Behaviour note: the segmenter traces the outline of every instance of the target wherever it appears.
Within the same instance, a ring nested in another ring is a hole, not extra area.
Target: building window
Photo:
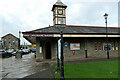
[[[97,39],[94,43],[94,50],[99,51],[97,50],[101,51],[102,49],[102,40],[98,41]]]
[[[13,40],[13,46],[15,44],[15,40]]]
[[[11,39],[9,37],[9,44],[11,44]]]
[[[94,44],[94,48],[97,52],[97,41],[96,40]]]
[[[102,48],[102,44],[99,40],[99,49],[101,52]]]
[[[118,50],[118,43],[119,42],[115,41],[115,50]]]
[[[111,45],[112,49],[113,50],[118,50],[118,44],[117,40],[112,41],[112,45],[111,43],[112,47]]]
[[[63,24],[63,18],[58,18],[58,24]]]
[[[111,46],[113,51],[114,50],[115,50],[114,46],[115,48],[114,43],[115,42],[112,42]]]

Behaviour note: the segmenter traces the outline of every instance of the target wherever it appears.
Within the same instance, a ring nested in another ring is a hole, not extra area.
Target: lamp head
[[[104,16],[105,18],[106,20],[108,18],[108,14],[106,12]]]

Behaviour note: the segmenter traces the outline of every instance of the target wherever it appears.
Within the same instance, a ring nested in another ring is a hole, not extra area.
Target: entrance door
[[[48,42],[46,44],[46,59],[51,59],[51,44],[52,43]]]

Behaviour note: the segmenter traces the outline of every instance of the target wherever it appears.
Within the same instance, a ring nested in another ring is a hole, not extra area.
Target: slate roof
[[[5,38],[5,37],[10,35],[18,39],[19,39],[19,38],[10,33],[8,34],[7,34],[1,38]]]
[[[59,6],[60,7],[66,7],[64,8],[68,7],[59,0],[53,5],[52,12],[54,9],[54,8]]]
[[[62,31],[63,31],[64,34],[105,34],[106,32],[106,27],[102,27],[92,26],[80,26],[68,25],[64,26],[66,25],[57,25],[55,26],[51,26],[43,28],[30,31],[23,32],[23,34],[26,33],[40,33],[55,34],[59,34],[61,30]],[[118,34],[118,27],[108,27],[108,34]]]

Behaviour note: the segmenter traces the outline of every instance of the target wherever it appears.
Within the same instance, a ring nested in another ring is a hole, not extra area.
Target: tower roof
[[[58,0],[53,6],[52,11],[53,11],[55,7],[62,7],[66,8],[67,6],[60,1],[62,0]]]

